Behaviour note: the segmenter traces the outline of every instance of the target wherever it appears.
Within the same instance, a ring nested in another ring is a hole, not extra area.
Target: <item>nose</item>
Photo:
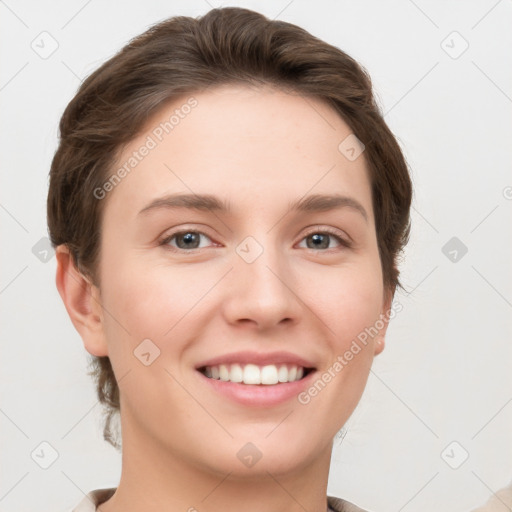
[[[298,283],[295,275],[283,255],[278,253],[278,249],[273,249],[268,246],[260,248],[261,254],[253,261],[246,257],[242,251],[236,252],[233,258],[233,268],[226,283],[226,290],[223,303],[223,313],[226,321],[232,325],[241,325],[262,330],[272,329],[280,325],[288,325],[297,324],[303,314],[303,304],[297,294]],[[253,246],[249,246],[250,250],[256,250],[253,240]]]

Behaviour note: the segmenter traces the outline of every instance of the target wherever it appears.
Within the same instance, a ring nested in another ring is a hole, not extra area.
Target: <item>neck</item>
[[[223,471],[208,464],[206,460],[193,460],[174,451],[168,450],[156,443],[153,437],[133,428],[133,424],[127,425],[123,422],[122,472],[119,485],[114,495],[98,508],[98,512],[160,512],[164,511],[211,512],[222,510],[226,512],[259,512],[263,510],[270,512],[327,512],[326,494],[332,447],[332,440],[309,457],[299,451],[295,460],[287,463],[266,465],[264,457],[248,470],[238,472],[243,466],[237,463]]]

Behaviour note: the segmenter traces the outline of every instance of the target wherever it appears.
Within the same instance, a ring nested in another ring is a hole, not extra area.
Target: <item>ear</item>
[[[56,274],[56,285],[73,325],[80,335],[83,341],[85,349],[94,356],[108,356],[108,351],[103,326],[103,314],[99,289],[88,280],[77,268],[68,247],[63,244],[56,248],[57,269]]]
[[[379,329],[379,333],[375,336],[374,341],[374,356],[378,355],[384,350],[385,346],[385,337],[389,323],[391,306],[393,297],[393,292],[389,291],[384,292],[383,306],[380,315],[380,320],[384,323],[383,328]]]

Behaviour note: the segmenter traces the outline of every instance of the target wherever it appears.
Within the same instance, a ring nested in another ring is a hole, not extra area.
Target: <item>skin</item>
[[[240,350],[270,351],[287,350],[311,360],[320,374],[328,369],[360,333],[389,311],[391,295],[384,290],[372,207],[370,182],[363,154],[350,162],[337,147],[352,131],[336,112],[319,100],[293,95],[274,89],[226,85],[195,95],[198,105],[107,195],[102,225],[99,273],[101,290],[94,286],[76,270],[65,246],[57,248],[57,288],[89,354],[109,356],[121,391],[121,421],[123,437],[123,463],[120,483],[114,496],[99,507],[102,512],[182,510],[219,511],[324,512],[333,437],[349,418],[362,395],[374,356],[383,350],[387,322],[377,335],[306,405],[294,398],[281,405],[265,408],[240,405],[209,389],[193,367],[208,358]],[[170,193],[209,193],[231,202],[233,213],[162,208],[141,216],[138,212],[154,199]],[[367,212],[368,219],[351,206],[323,212],[289,213],[287,204],[306,195],[339,193],[357,200]],[[185,102],[189,95],[157,112],[119,158],[120,165],[145,142],[148,134]],[[236,251],[237,246],[250,235],[264,248],[262,254],[250,265]],[[181,229],[203,232],[197,249],[189,249],[176,237],[163,246],[159,241]],[[144,339],[150,339],[162,353],[147,367],[132,353]],[[254,466],[246,467],[235,455],[248,441],[257,446],[263,456]],[[310,236],[327,228],[334,229],[342,239],[352,238],[352,247],[342,246],[335,237],[326,235],[325,246],[315,247]]]

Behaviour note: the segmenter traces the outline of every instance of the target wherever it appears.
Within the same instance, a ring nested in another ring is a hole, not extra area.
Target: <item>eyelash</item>
[[[188,250],[170,246],[169,242],[177,236],[180,235],[190,233],[195,233],[205,236],[211,240],[211,238],[205,233],[198,230],[189,229],[177,231],[167,236],[159,242],[159,245],[175,252],[185,252],[194,253],[202,248],[196,248]],[[316,228],[308,232],[304,235],[301,241],[314,234],[326,234],[331,236],[337,240],[342,247],[351,248],[352,244],[349,240],[342,238],[335,230],[328,228],[324,228],[320,229]],[[311,248],[305,248],[311,251],[318,252],[329,252],[336,248],[321,249],[319,250]]]

